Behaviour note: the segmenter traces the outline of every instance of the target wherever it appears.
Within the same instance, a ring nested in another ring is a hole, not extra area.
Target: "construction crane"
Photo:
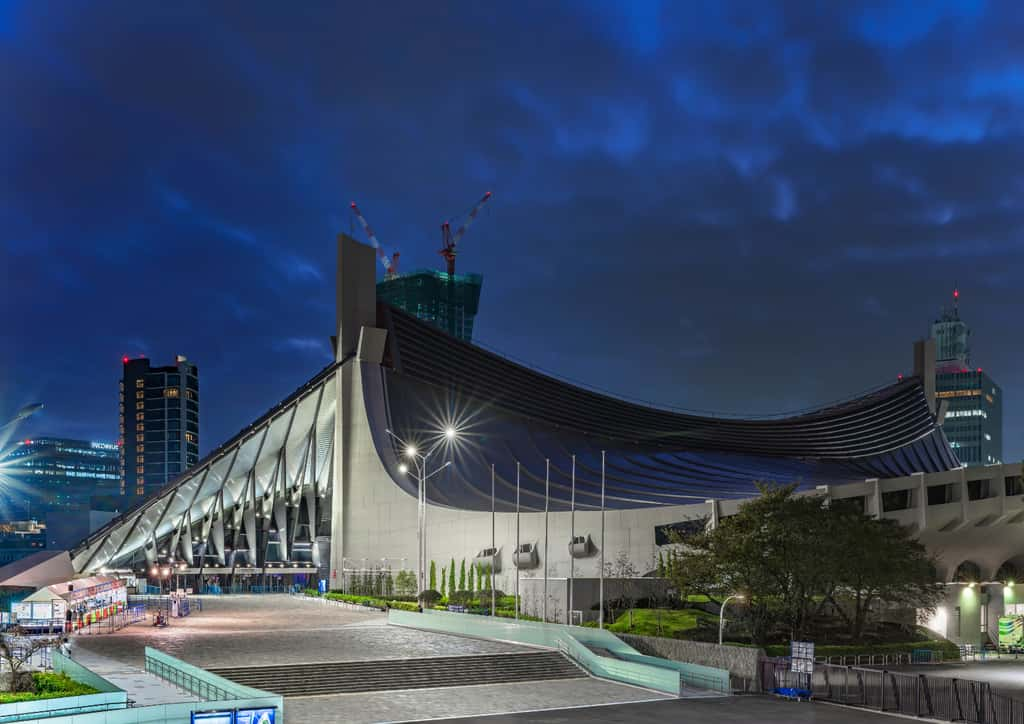
[[[380,243],[372,229],[360,211],[354,200],[350,205],[353,212],[360,223],[376,251],[385,270],[385,278],[388,279],[395,277],[398,273],[398,265],[400,253],[396,252],[389,257],[384,251]]]
[[[443,247],[438,253],[443,256],[446,262],[447,272],[450,278],[455,275],[455,262],[457,251],[457,245],[475,219],[480,210],[489,200],[492,196],[492,192],[487,192],[479,201],[468,215],[465,221],[453,235],[448,220],[441,225],[443,243]]]

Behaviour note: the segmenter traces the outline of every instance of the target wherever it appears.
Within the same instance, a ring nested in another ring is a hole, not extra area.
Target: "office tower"
[[[199,398],[198,367],[179,354],[173,366],[151,367],[148,358],[123,358],[123,374],[120,386],[119,422],[121,451],[120,470],[122,495],[148,496],[195,464],[199,458]]]

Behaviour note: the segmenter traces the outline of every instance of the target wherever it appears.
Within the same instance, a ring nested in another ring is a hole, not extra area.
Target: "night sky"
[[[403,269],[441,268],[439,222],[463,214],[489,189],[495,197],[463,240],[458,270],[485,275],[477,338],[516,359],[613,393],[693,409],[759,414],[807,408],[893,381],[912,366],[912,340],[923,337],[958,283],[962,315],[973,327],[974,358],[1005,391],[1005,459],[1024,457],[1024,372],[1020,321],[1024,262],[1024,4],[1017,2],[578,2],[558,3],[0,2],[0,237],[3,243],[0,340],[0,417],[38,399],[47,407],[17,432],[114,441],[121,356],[145,354],[160,365],[183,353],[200,365],[203,453],[248,424],[330,361],[336,232],[350,230],[349,201],[356,200],[388,249],[401,251]]]

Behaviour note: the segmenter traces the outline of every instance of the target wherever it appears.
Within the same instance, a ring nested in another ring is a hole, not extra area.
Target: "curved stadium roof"
[[[525,510],[543,510],[546,461],[550,461],[550,509],[567,509],[572,493],[572,455],[576,458],[576,506],[583,509],[600,506],[601,450],[606,451],[606,506],[614,509],[702,502],[709,498],[747,497],[755,492],[754,481],[793,482],[806,486],[841,483],[951,469],[960,465],[930,411],[921,381],[914,377],[859,398],[804,414],[772,419],[729,419],[685,414],[644,406],[584,389],[542,374],[460,340],[383,303],[378,307],[378,324],[389,331],[381,375],[364,375],[364,395],[375,442],[396,484],[415,495],[415,482],[398,472],[400,450],[386,429],[428,446],[445,424],[453,422],[461,429],[458,442],[438,445],[435,460],[450,459],[451,466],[431,480],[427,493],[432,502],[462,509],[490,510],[490,465],[495,466],[497,508],[508,511],[515,508],[515,474],[519,462],[521,507]]]

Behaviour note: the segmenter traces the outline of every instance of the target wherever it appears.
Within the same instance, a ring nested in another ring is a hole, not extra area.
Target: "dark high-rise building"
[[[2,494],[4,499],[0,514],[5,519],[46,519],[49,512],[87,510],[93,497],[118,494],[120,485],[118,446],[114,444],[46,437],[24,440],[17,443],[0,460],[3,475],[6,479]]]
[[[936,397],[946,402],[947,408],[943,429],[946,436],[961,462],[969,466],[1002,463],[1002,390],[981,367],[971,367],[970,340],[970,328],[960,317],[958,308],[959,292],[954,290],[952,307],[943,311],[941,317],[932,324],[931,333],[936,345]]]
[[[483,277],[478,274],[458,274],[450,275],[446,272],[429,270],[418,270],[413,273],[390,276],[377,283],[377,298],[435,326],[464,341],[471,341],[474,322],[478,309]]]
[[[148,496],[195,464],[199,458],[199,397],[198,368],[179,354],[174,366],[151,367],[147,358],[123,358],[123,375],[120,385],[120,410],[119,421],[121,452],[120,469],[121,493],[125,495]]]

